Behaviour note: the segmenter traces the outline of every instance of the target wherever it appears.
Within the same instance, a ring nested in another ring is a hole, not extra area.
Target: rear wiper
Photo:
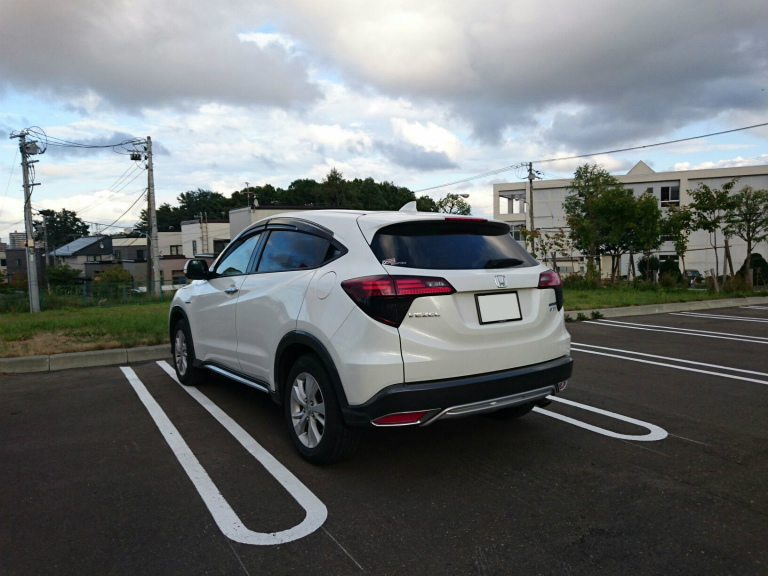
[[[492,259],[487,262],[484,267],[485,269],[506,268],[518,266],[524,264],[522,260],[514,258],[508,258],[504,259]]]

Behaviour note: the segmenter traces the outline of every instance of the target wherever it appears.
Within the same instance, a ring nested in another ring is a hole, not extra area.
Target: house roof
[[[51,250],[50,255],[54,254],[58,257],[74,256],[80,251],[102,240],[104,236],[92,236],[79,238],[61,247],[56,248],[55,252]]]

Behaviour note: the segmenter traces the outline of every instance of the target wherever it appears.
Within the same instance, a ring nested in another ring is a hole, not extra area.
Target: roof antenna
[[[417,206],[417,202],[416,201],[413,201],[409,202],[399,209],[400,212],[418,212]]]

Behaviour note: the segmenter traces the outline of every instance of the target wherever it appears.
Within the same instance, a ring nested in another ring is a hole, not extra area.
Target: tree
[[[603,239],[601,232],[601,225],[596,205],[601,196],[610,192],[620,193],[624,188],[622,183],[603,168],[597,165],[586,164],[576,169],[573,179],[567,189],[568,194],[563,203],[563,207],[574,244],[582,253],[588,256],[587,268],[589,277],[596,275],[595,259],[600,250]]]
[[[41,210],[40,215],[45,221],[47,225],[48,248],[52,251],[54,247],[60,247],[71,242],[75,239],[88,235],[89,229],[88,225],[77,216],[76,212],[63,209],[57,212],[52,210]],[[33,220],[35,235],[35,239],[40,241],[44,240],[45,234],[43,220]]]
[[[346,182],[343,177],[343,174],[334,167],[330,171],[326,176],[321,185],[321,196],[325,204],[331,206],[340,206],[344,204]]]
[[[607,187],[594,201],[593,210],[598,224],[599,236],[601,244],[601,252],[611,256],[611,281],[615,280],[620,271],[621,256],[629,251],[633,243],[633,236],[632,232],[635,221],[637,202],[631,190],[622,187]]]
[[[675,207],[668,208],[667,216],[662,222],[662,233],[669,238],[674,243],[676,254],[681,261],[683,266],[683,270],[686,270],[685,259],[685,255],[688,249],[689,236],[692,230],[693,224],[693,215],[689,207],[686,206],[681,208]]]
[[[199,188],[194,191],[188,191],[180,194],[177,199],[179,203],[178,209],[182,220],[190,220],[197,219],[201,214],[206,215],[210,219],[217,219],[219,218],[228,219],[229,203],[228,199],[220,193]]]
[[[60,286],[76,284],[80,276],[81,271],[66,264],[58,266],[50,266],[46,268],[46,277],[50,285],[56,285]]]
[[[447,195],[436,202],[437,210],[438,212],[461,215],[471,215],[471,206],[460,195],[448,193]]]
[[[417,210],[423,212],[438,212],[437,204],[430,196],[423,195],[417,199]]]
[[[693,200],[689,205],[693,213],[693,230],[704,230],[710,234],[710,243],[715,253],[715,271],[714,278],[715,288],[719,293],[719,286],[717,282],[717,275],[719,268],[719,259],[717,251],[717,233],[723,226],[725,218],[731,207],[730,193],[739,178],[735,178],[723,184],[721,188],[712,188],[701,182],[697,188],[687,191]]]
[[[293,181],[283,193],[284,204],[292,206],[306,206],[317,205],[321,203],[319,199],[319,183],[313,179],[299,179]]]
[[[126,283],[131,282],[132,278],[131,274],[126,270],[119,266],[110,266],[101,272],[97,280],[99,282],[103,284],[109,284]]]
[[[633,246],[640,249],[644,254],[644,258],[648,261],[650,261],[652,251],[656,250],[662,245],[661,231],[661,225],[662,215],[658,200],[652,193],[647,191],[636,200],[635,223],[632,233]],[[646,281],[650,276],[651,266],[646,267]]]
[[[746,276],[750,286],[754,284],[750,265],[753,246],[768,239],[768,191],[761,189],[756,191],[750,186],[746,186],[731,198],[731,204],[725,216],[725,233],[731,236],[736,235],[747,243],[746,270]]]

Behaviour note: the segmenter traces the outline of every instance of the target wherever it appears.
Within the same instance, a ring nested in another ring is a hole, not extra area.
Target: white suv
[[[352,452],[362,426],[426,426],[438,420],[486,412],[502,417],[519,417],[564,389],[571,374],[570,337],[565,328],[560,276],[536,261],[510,236],[508,223],[434,213],[318,210],[278,215],[253,224],[236,237],[209,270],[205,260],[190,260],[184,269],[192,283],[176,292],[170,311],[170,330],[175,368],[181,383],[194,386],[208,369],[268,393],[282,407],[295,446],[308,461],[320,464],[336,461]]]

